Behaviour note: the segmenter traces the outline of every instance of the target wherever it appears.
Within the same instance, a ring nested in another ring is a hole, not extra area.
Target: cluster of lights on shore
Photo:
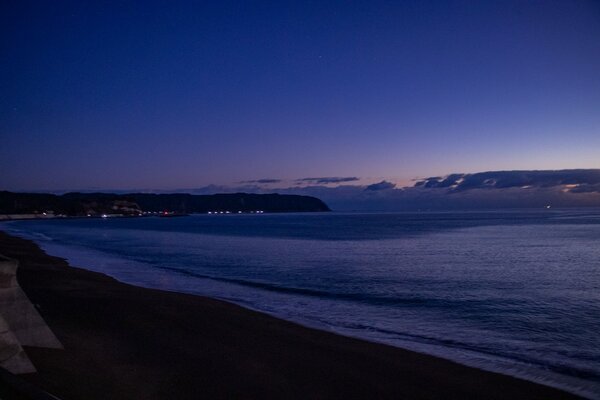
[[[207,214],[231,214],[231,212],[229,211],[208,211]],[[265,212],[261,210],[258,210],[254,211],[249,211],[245,213],[252,213],[261,214]],[[242,211],[237,211],[237,214],[241,214],[245,212]]]
[[[239,211],[235,212],[227,211],[208,211],[207,214],[215,215],[220,214],[262,214],[265,212],[262,210],[253,210],[251,211]],[[173,216],[178,214],[170,211],[164,211],[160,212],[157,211],[153,212],[146,212],[135,214],[130,216],[150,216],[154,215],[161,216]],[[125,215],[119,214],[101,214],[100,217],[103,218],[120,217]],[[87,213],[87,217],[94,217],[96,216]],[[181,215],[187,215],[186,213]],[[43,214],[46,215],[46,213]]]

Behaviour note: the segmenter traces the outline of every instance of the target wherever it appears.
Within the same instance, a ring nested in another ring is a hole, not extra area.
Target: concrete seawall
[[[27,346],[51,348],[62,348],[61,344],[40,315],[18,284],[16,276],[18,261],[10,259],[0,255],[0,366],[13,373],[26,373],[35,372],[35,368],[23,350],[22,346]]]

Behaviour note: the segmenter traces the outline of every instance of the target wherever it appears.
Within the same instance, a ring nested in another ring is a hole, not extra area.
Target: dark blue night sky
[[[243,181],[278,178],[284,183],[307,177],[356,177],[362,185],[386,180],[403,186],[416,177],[506,169],[600,168],[600,3],[595,1],[418,1],[292,2],[52,2],[3,1],[1,6],[0,119],[0,189],[17,190],[191,188],[210,184],[227,185]]]

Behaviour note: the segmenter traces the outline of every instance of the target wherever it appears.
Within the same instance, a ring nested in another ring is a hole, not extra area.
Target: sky
[[[54,2],[3,1],[0,8],[0,189],[19,191],[103,190],[169,190],[252,186],[267,190],[275,188],[361,186],[383,183],[383,190],[411,186],[418,180],[456,173],[514,170],[600,169],[600,2],[579,0],[566,1],[417,1],[286,1]]]

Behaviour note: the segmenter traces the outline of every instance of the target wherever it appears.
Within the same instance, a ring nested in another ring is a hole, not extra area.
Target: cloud
[[[323,200],[334,210],[369,210],[392,211],[488,209],[517,208],[534,208],[543,209],[547,204],[556,207],[575,207],[600,206],[600,169],[583,170],[513,171],[492,171],[469,174],[453,174],[420,180],[410,187],[400,188],[392,187],[390,182],[384,181],[370,185],[344,185],[332,187],[318,184],[294,188],[282,189],[282,193],[288,193],[312,195]]]
[[[354,182],[359,178],[304,178],[303,185],[276,185],[262,186],[258,184],[244,184],[233,186],[211,185],[199,188],[178,191],[199,194],[228,193],[242,192],[253,193],[273,193],[307,195],[319,198],[336,211],[405,211],[498,209],[507,208],[532,208],[545,209],[546,204],[555,207],[600,207],[600,169],[592,170],[524,171],[496,171],[467,174],[452,174],[444,176],[426,178],[415,182],[414,186],[399,188],[392,183],[384,180],[370,185],[361,185]],[[351,182],[348,184],[330,185],[336,183]]]
[[[357,181],[360,179],[357,177],[311,177],[305,178],[296,179],[296,182],[303,183],[323,184],[342,183]]]
[[[572,185],[567,185],[567,191],[571,193],[600,193],[600,184],[589,184],[585,184],[573,185],[571,188]]]
[[[452,191],[462,191],[476,189],[497,189],[520,188],[548,188],[562,186],[566,187],[567,191],[578,192],[577,188],[582,185],[593,186],[588,191],[596,191],[596,185],[600,184],[600,169],[580,169],[578,170],[514,171],[493,171],[470,174],[452,174],[445,177],[432,177],[416,182],[414,187],[429,188],[446,188]],[[579,189],[580,193],[585,189]]]
[[[365,188],[365,190],[372,191],[378,191],[390,189],[394,189],[396,186],[396,184],[383,180],[381,182],[369,185]]]
[[[264,179],[251,180],[241,181],[238,183],[247,184],[267,184],[278,183],[282,181],[280,179],[276,179],[262,178]]]

